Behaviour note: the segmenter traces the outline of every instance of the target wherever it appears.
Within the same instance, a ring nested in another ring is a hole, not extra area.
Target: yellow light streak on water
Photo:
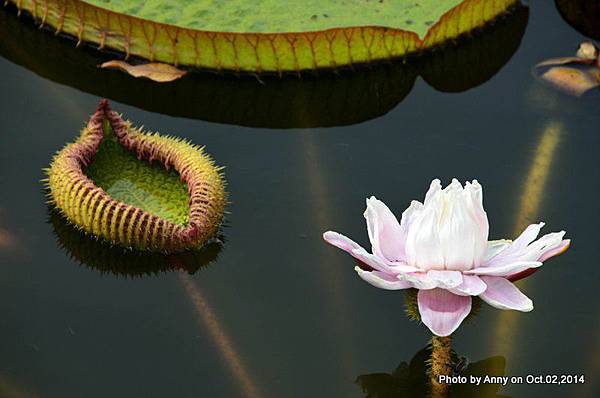
[[[600,383],[597,376],[600,372],[600,327],[596,326],[591,334],[592,340],[592,346],[587,355],[587,360],[585,360],[584,383],[580,388],[573,388],[572,398],[589,397],[595,396],[595,391],[597,393]],[[578,373],[574,372],[573,377]]]
[[[329,311],[333,314],[334,332],[342,360],[343,373],[345,378],[355,370],[356,360],[354,356],[355,348],[352,339],[352,328],[348,323],[349,296],[342,281],[341,272],[354,272],[352,260],[342,256],[332,248],[326,247],[319,234],[316,238],[322,241],[325,249],[322,253],[321,259],[317,260],[320,264],[319,274],[323,277],[324,287],[331,302]],[[317,142],[315,142],[315,133],[311,131],[305,131],[303,137],[305,151],[304,156],[308,173],[308,189],[312,199],[311,208],[314,212],[316,221],[321,233],[334,228],[331,216],[332,212],[329,198],[333,197],[327,189],[328,183],[324,177],[324,167]],[[346,261],[347,271],[337,266],[340,261]]]
[[[562,122],[553,120],[547,123],[543,131],[526,178],[524,182],[519,209],[515,222],[513,234],[515,238],[524,230],[527,225],[538,222],[538,212],[544,192],[556,150],[564,133],[564,128]],[[522,314],[512,310],[500,310],[495,331],[495,347],[494,352],[500,353],[510,360],[511,352],[516,345],[514,337],[518,328],[518,323]],[[525,286],[531,283],[529,279],[524,279],[517,283],[520,289],[527,293]]]
[[[26,388],[19,385],[14,381],[8,377],[4,375],[0,374],[0,397],[5,398],[37,398],[38,395],[30,391]]]
[[[244,396],[248,398],[258,398],[262,397],[257,386],[252,379],[242,361],[232,342],[223,329],[209,304],[202,293],[200,289],[190,276],[180,271],[178,278],[192,305],[198,322],[202,328],[208,331],[214,343],[222,355]]]

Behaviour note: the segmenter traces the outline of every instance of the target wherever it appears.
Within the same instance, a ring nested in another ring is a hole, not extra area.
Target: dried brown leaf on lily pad
[[[131,65],[126,62],[118,60],[111,60],[100,65],[101,68],[118,69],[123,71],[134,77],[144,77],[157,82],[170,82],[178,79],[185,75],[187,72],[179,69],[171,65],[162,63],[149,63],[137,65]]]
[[[534,68],[534,75],[538,78],[551,85],[557,89],[571,95],[577,96],[581,96],[585,93],[600,86],[600,52],[596,46],[590,42],[583,42],[580,45],[575,56],[549,59],[539,63]]]

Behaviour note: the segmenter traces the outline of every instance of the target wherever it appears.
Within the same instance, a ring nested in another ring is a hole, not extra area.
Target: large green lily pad
[[[405,56],[436,45],[481,27],[520,1],[516,0],[414,0],[410,2],[385,0],[313,0],[291,2],[283,0],[252,1],[248,0],[219,1],[211,0],[11,0],[20,9],[28,12],[38,21],[54,30],[77,38],[78,42],[96,43],[101,48],[107,48],[154,61],[200,68],[253,72],[282,72],[345,66]]]
[[[5,58],[45,78],[100,97],[105,97],[151,111],[180,117],[195,118],[214,122],[257,127],[282,128],[296,128],[349,125],[381,116],[397,106],[410,91],[417,76],[421,75],[436,90],[456,92],[470,89],[489,80],[509,61],[519,46],[528,22],[528,7],[516,6],[492,24],[487,25],[474,34],[446,45],[421,57],[416,57],[403,61],[377,63],[368,68],[305,75],[299,80],[295,75],[280,79],[276,76],[263,76],[259,82],[254,76],[239,77],[209,73],[191,73],[176,82],[158,85],[147,79],[133,79],[121,72],[103,70],[96,66],[111,59],[113,55],[90,48],[75,49],[68,40],[58,40],[52,35],[43,34],[23,16],[19,19],[14,12],[0,13],[0,55]]]
[[[412,31],[423,37],[429,29],[442,15],[461,3],[461,0],[414,1],[374,0],[304,0],[300,1],[278,0],[169,0],[88,0],[89,3],[123,14],[191,29],[219,32],[262,33],[312,32],[343,27],[381,26]]]

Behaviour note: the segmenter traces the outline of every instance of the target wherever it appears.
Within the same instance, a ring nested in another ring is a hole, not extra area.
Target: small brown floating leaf
[[[560,90],[572,95],[580,96],[589,90],[594,88],[600,86],[600,73],[597,69],[589,70],[582,70],[566,67],[553,67],[540,76],[542,79],[550,83]]]
[[[572,64],[591,64],[595,61],[592,59],[577,57],[561,57],[559,58],[552,58],[539,63],[534,67],[553,66]]]
[[[575,57],[565,57],[549,59],[539,63],[534,67],[533,71],[535,76],[554,86],[556,88],[570,95],[579,96],[590,90],[600,86],[600,50],[591,42],[587,41],[580,44]]]
[[[123,61],[117,60],[111,60],[100,65],[101,68],[119,69],[134,77],[144,77],[157,82],[170,82],[178,79],[185,75],[187,72],[179,69],[171,65],[162,63],[150,63],[138,65],[131,65]]]

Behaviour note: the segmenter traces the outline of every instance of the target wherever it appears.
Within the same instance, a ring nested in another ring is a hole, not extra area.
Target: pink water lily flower
[[[367,199],[367,208],[364,214],[372,249],[370,253],[352,240],[336,232],[328,231],[323,236],[327,242],[349,253],[367,267],[354,267],[361,278],[375,287],[390,290],[418,288],[418,307],[422,322],[437,336],[447,336],[455,331],[471,310],[471,296],[478,296],[493,307],[527,312],[533,310],[533,303],[510,280],[542,265],[543,261],[568,249],[571,240],[564,240],[564,231],[548,234],[536,239],[544,223],[529,225],[515,241],[504,240],[488,241],[489,224],[482,200],[482,187],[476,180],[463,186],[456,178],[444,190],[437,179],[432,181],[423,203],[414,200],[402,215],[400,223],[384,203],[373,197]]]

